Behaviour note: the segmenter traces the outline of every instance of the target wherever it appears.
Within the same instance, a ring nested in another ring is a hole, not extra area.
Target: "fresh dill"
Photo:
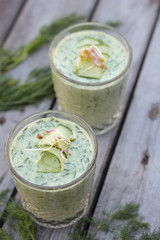
[[[28,215],[27,211],[23,209],[23,207],[18,203],[13,202],[15,201],[10,201],[6,208],[6,210],[4,220],[6,220],[8,224],[12,229],[16,231],[18,235],[21,240],[35,240],[36,232],[36,225],[29,215]]]
[[[151,232],[149,224],[143,221],[143,217],[139,213],[139,205],[132,202],[127,204],[123,208],[121,207],[117,210],[110,212],[103,211],[103,216],[101,220],[96,220],[92,217],[84,218],[73,228],[69,234],[69,238],[72,240],[96,240],[97,232],[102,231],[112,234],[112,240],[158,240],[160,237],[160,230],[155,231]],[[12,201],[7,206],[4,219],[12,229],[17,232],[20,239],[23,240],[34,240],[36,237],[36,225],[34,222],[20,204]],[[2,229],[0,229],[0,234],[0,239],[8,240],[10,239],[7,233]],[[85,224],[88,224],[93,227],[92,232],[88,233],[84,229]],[[5,236],[3,239],[1,236]]]
[[[112,26],[110,27],[115,27],[115,28],[121,25],[121,22],[119,21],[108,21],[107,20],[106,25]]]
[[[6,174],[5,172],[0,178],[0,184],[1,184]]]
[[[0,239],[3,240],[10,240],[9,236],[8,235],[5,230],[4,231],[1,227],[0,230]]]
[[[139,210],[140,206],[139,205],[132,202],[127,204],[122,208],[121,206],[118,210],[116,210],[109,212],[103,211],[103,215],[102,219],[98,220],[91,217],[83,219],[83,221],[79,222],[74,229],[72,229],[69,235],[70,239],[73,240],[94,240],[98,239],[96,237],[99,231],[104,231],[102,232],[110,233],[113,237],[109,239],[116,240],[158,240],[160,237],[160,230],[155,231],[151,232],[149,224],[143,221],[143,217],[139,215]],[[84,232],[85,225],[86,227],[88,223],[92,228],[92,232],[87,234],[87,233],[86,229]]]
[[[37,68],[30,72],[30,73],[26,80],[23,84],[18,84],[18,80],[3,74],[0,75],[0,111],[15,109],[19,108],[21,106],[35,103],[45,98],[54,98],[55,97],[52,80],[51,71],[49,66],[45,66],[41,68]]]
[[[14,53],[10,52],[9,50],[5,49],[1,46],[0,49],[0,57],[1,55],[0,62],[0,71],[3,72],[7,71],[13,68],[19,64],[23,61],[32,53],[38,49],[43,45],[50,42],[55,36],[57,34],[62,30],[67,27],[71,25],[81,21],[83,18],[82,16],[78,16],[74,13],[72,14],[59,19],[52,22],[48,25],[41,27],[41,28],[37,36],[31,41],[26,45],[21,47]]]
[[[10,190],[8,189],[6,189],[0,192],[0,205],[2,205],[2,201],[7,194]]]

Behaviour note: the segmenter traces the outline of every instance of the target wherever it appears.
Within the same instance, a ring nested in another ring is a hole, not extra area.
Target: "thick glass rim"
[[[90,22],[84,22],[86,23],[81,23],[73,25],[65,29],[58,34],[56,36],[52,41],[50,45],[49,51],[49,55],[50,63],[56,72],[66,80],[75,84],[85,86],[96,86],[105,85],[115,81],[122,77],[128,70],[131,64],[132,58],[132,50],[127,40],[121,32],[120,32],[116,29],[108,25],[100,24],[102,23]],[[128,51],[128,60],[127,64],[121,73],[119,74],[115,77],[105,81],[97,83],[90,83],[82,82],[75,80],[72,79],[64,75],[63,73],[59,72],[54,63],[52,56],[52,51],[54,44],[58,38],[59,38],[62,36],[66,33],[79,27],[87,27],[85,26],[92,27],[100,27],[111,31],[115,33],[124,41]]]
[[[61,190],[66,189],[78,183],[86,177],[90,172],[94,166],[96,161],[98,150],[98,146],[96,137],[91,127],[82,119],[76,115],[67,112],[50,110],[48,111],[44,111],[33,114],[30,115],[22,120],[17,124],[15,126],[10,133],[7,139],[5,146],[5,158],[8,166],[11,172],[18,180],[22,182],[26,185],[31,187],[37,190]],[[37,117],[43,114],[61,114],[72,117],[75,119],[76,119],[86,126],[88,131],[89,131],[89,137],[91,137],[93,141],[93,155],[91,163],[89,167],[84,173],[74,180],[66,184],[65,184],[58,186],[44,186],[32,183],[23,178],[14,168],[11,162],[10,155],[10,143],[14,134],[18,127],[19,127],[25,123],[27,121],[33,118],[33,117]]]

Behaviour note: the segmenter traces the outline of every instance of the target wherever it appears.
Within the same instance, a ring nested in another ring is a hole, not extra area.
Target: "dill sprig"
[[[115,27],[115,28],[121,25],[121,22],[119,21],[108,21],[104,24],[111,26],[111,27]]]
[[[14,229],[18,234],[20,239],[23,240],[35,240],[36,232],[36,225],[29,215],[28,215],[27,211],[23,209],[23,208],[20,204],[13,202],[15,201],[10,201],[7,207],[6,208],[6,216],[4,217],[7,221],[10,226],[11,224],[12,229]]]
[[[4,231],[1,227],[0,230],[0,239],[3,240],[10,240],[9,236],[8,235],[5,230]]]
[[[111,212],[111,213],[104,211],[103,210],[103,215],[102,219],[98,220],[91,217],[86,218],[77,225],[76,226],[69,234],[70,239],[73,240],[96,240],[96,236],[99,231],[103,231],[112,235],[112,240],[158,240],[160,237],[160,230],[151,232],[149,224],[143,221],[143,217],[139,214],[139,210],[140,206],[139,205],[132,202],[125,205],[125,206]],[[89,224],[88,223],[93,227],[93,229],[91,233],[87,234],[87,230],[83,231],[85,224]]]
[[[7,76],[2,74],[0,77],[0,111],[2,111],[19,108],[21,106],[29,104],[38,102],[44,98],[53,98],[55,97],[52,80],[51,79],[51,71],[49,66],[46,66],[41,68],[37,68],[32,71],[31,71],[29,75],[24,83],[19,85],[17,79],[13,79],[11,76]]]
[[[0,178],[0,184],[1,184],[6,174],[5,172]]]
[[[55,36],[57,34],[62,30],[67,27],[82,20],[84,18],[81,16],[77,16],[77,15],[73,13],[73,14],[64,17],[52,22],[48,25],[42,27],[36,37],[26,45],[21,47],[14,53],[10,52],[9,50],[5,49],[1,46],[0,49],[0,57],[1,55],[0,62],[0,72],[4,72],[13,68],[19,64],[23,61],[32,53],[43,45],[51,41]]]
[[[10,190],[8,189],[6,189],[0,192],[0,205],[2,205],[2,201],[3,199],[7,194]]]

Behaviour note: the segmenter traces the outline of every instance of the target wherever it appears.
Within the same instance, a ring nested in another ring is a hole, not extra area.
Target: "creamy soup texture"
[[[11,159],[13,166],[17,172],[21,176],[28,181],[35,184],[47,186],[57,186],[65,184],[70,182],[74,180],[83,174],[87,169],[91,162],[92,158],[92,145],[88,135],[81,127],[74,123],[70,121],[51,117],[52,118],[41,119],[29,124],[19,132],[13,142],[11,152]],[[41,172],[37,172],[37,167],[36,163],[40,157],[41,151],[35,150],[39,139],[36,138],[37,134],[42,134],[45,130],[50,130],[57,127],[60,124],[62,124],[71,130],[72,136],[75,140],[71,144],[69,150],[70,154],[64,164],[63,170],[57,173],[53,172],[45,173]]]
[[[66,37],[62,40],[60,42],[56,48],[54,55],[54,63],[58,71],[68,77],[76,81],[84,82],[89,83],[103,82],[111,79],[119,75],[125,68],[127,64],[128,58],[127,52],[126,51],[121,43],[116,39],[110,35],[103,32],[97,31],[91,31],[85,30],[87,31],[82,31],[75,33],[73,33]],[[107,64],[107,68],[100,79],[89,78],[81,77],[77,76],[74,72],[76,67],[77,56],[79,55],[80,50],[82,46],[83,39],[85,39],[86,38],[96,39],[101,41],[109,46],[109,59]]]

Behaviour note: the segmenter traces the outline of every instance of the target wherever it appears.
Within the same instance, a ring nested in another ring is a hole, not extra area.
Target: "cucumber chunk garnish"
[[[78,76],[88,78],[100,79],[105,70],[106,70],[107,66],[106,64],[109,59],[109,45],[104,43],[100,40],[88,37],[82,40],[82,45],[79,56],[78,55],[77,63],[76,67],[75,72]]]
[[[98,39],[90,38],[92,37],[87,37],[88,38],[84,38],[82,41],[82,46],[87,45],[95,45],[100,44],[100,41]]]
[[[36,172],[50,173],[52,172],[56,173],[61,172],[62,168],[62,164],[59,158],[54,154],[50,152],[46,151],[45,151],[41,153],[41,156],[38,162],[37,163],[37,168]]]
[[[65,157],[66,157],[64,153],[62,153],[64,157],[64,159],[61,154],[61,149],[53,147],[51,150],[42,151],[41,154],[40,159],[37,161],[36,166],[37,164],[37,168],[36,172],[47,172],[45,173],[53,172],[57,173],[62,171],[64,166]]]
[[[102,44],[98,44],[100,45],[96,45],[103,55],[104,54],[109,54],[109,49],[110,49],[108,45]]]
[[[72,130],[69,128],[61,124],[57,126],[56,129],[63,135],[65,139],[69,139],[72,135]]]
[[[80,59],[79,62],[79,67],[77,71],[77,74],[81,77],[91,78],[100,79],[103,73],[103,69],[93,64],[93,61],[86,61],[82,59]]]
[[[97,44],[99,45],[95,45],[101,52],[103,54],[108,54],[109,55],[110,48],[109,45],[105,44]],[[91,45],[85,45],[83,46],[82,46],[81,50],[83,50],[87,48],[91,47]]]

